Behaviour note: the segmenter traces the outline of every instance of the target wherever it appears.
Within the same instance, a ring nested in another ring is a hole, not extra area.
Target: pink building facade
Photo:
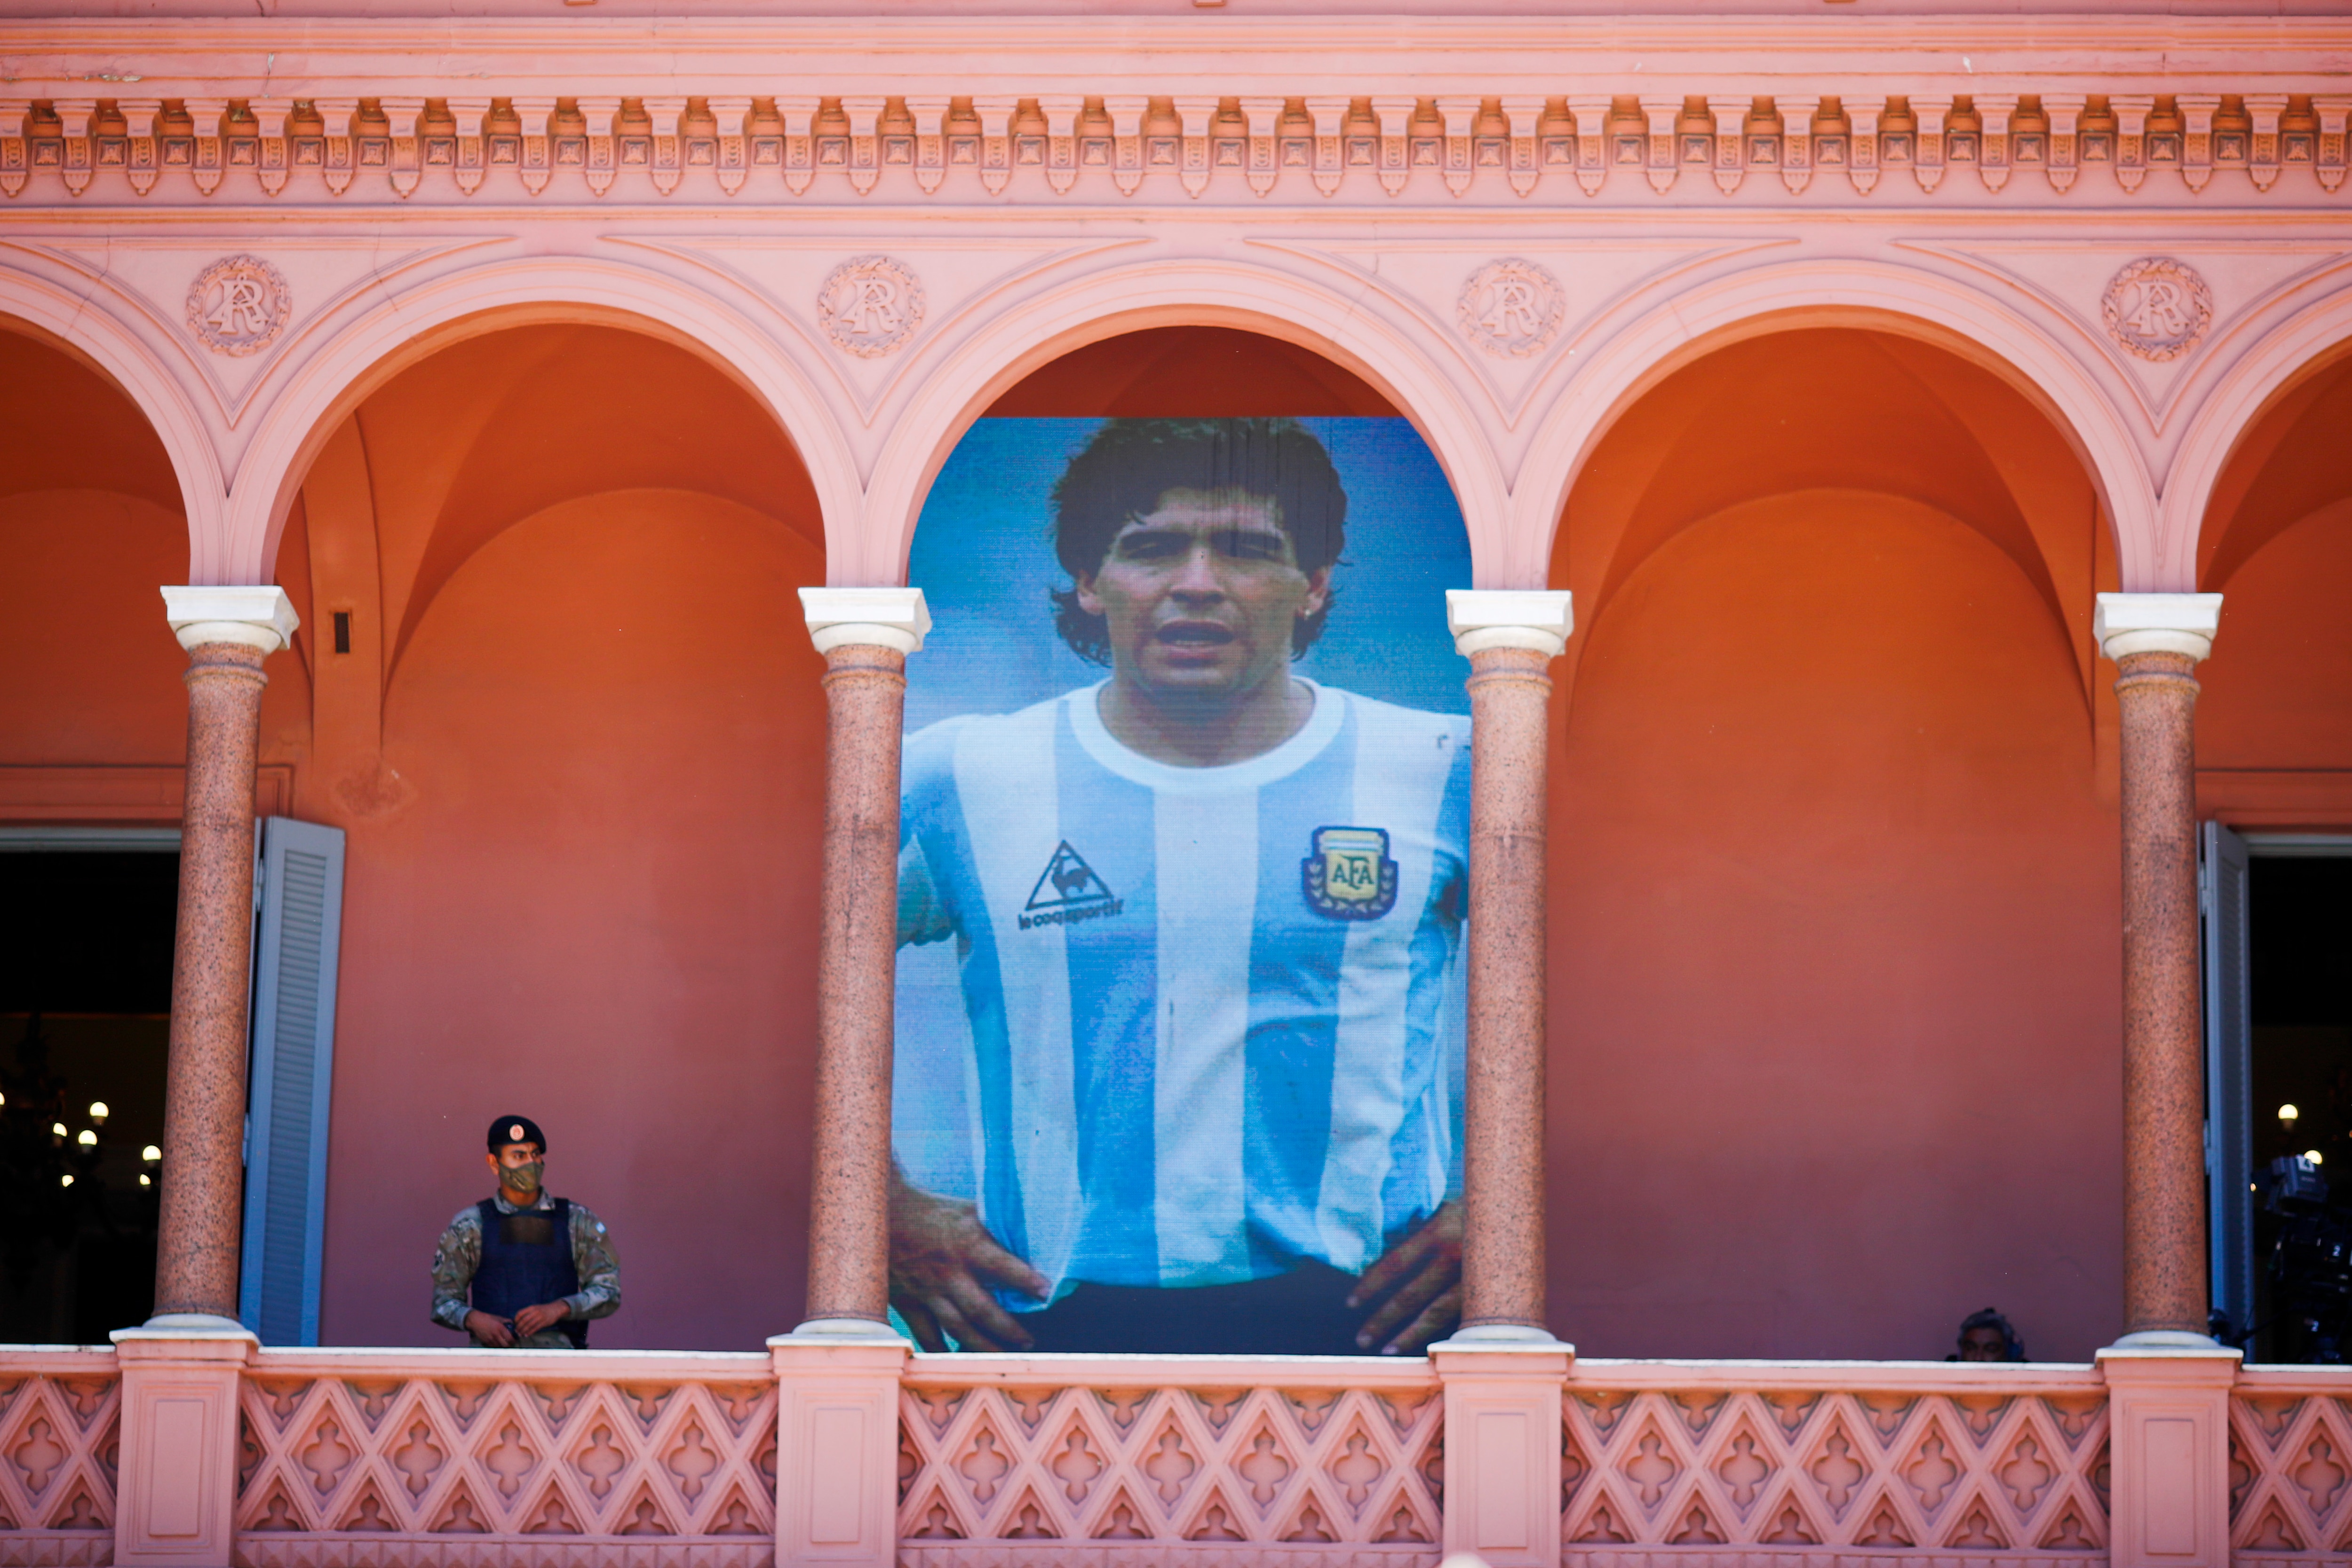
[[[1108,7],[543,5],[0,9],[0,390],[9,461],[0,490],[0,846],[45,856],[178,849],[169,1004],[51,1004],[60,1063],[121,1036],[123,1088],[94,1171],[162,1195],[154,1321],[11,1307],[22,1337],[117,1343],[0,1349],[0,1559],[290,1568],[406,1563],[2305,1563],[2352,1554],[2352,1374],[2257,1366],[2206,1333],[2271,1306],[2253,1199],[2271,1154],[2336,1148],[2323,1086],[2352,1051],[2352,1019],[2265,1010],[2263,867],[2333,865],[2352,846],[2351,24],[2325,11],[1759,5],[1735,8],[1344,7],[1262,0]],[[1474,713],[1464,1330],[1423,1356],[1218,1360],[910,1354],[885,1318],[893,872],[902,672],[919,672],[930,617],[907,570],[924,501],[959,440],[983,416],[1402,416],[1444,469],[1469,539],[1472,583],[1450,607]],[[425,1315],[431,1239],[478,1185],[476,1128],[517,1105],[549,1127],[554,1177],[614,1226],[627,1295],[587,1354],[459,1351]],[[2038,1358],[2021,1367],[1926,1365],[1988,1301],[2016,1321]],[[331,862],[331,913],[299,953],[294,882]],[[0,1036],[39,1028],[40,1004],[0,998]]]

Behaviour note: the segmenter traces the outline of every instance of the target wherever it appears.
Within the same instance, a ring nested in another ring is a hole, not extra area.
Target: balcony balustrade
[[[1558,1397],[1557,1493],[1536,1500],[1554,1532],[1514,1544],[1486,1462],[1474,1478],[1448,1446],[1496,1440],[1450,1357],[1397,1359],[926,1356],[873,1344],[801,1354],[268,1349],[232,1340],[213,1358],[58,1347],[0,1350],[0,1565],[198,1562],[215,1511],[229,1521],[223,1561],[251,1568],[465,1568],[491,1564],[756,1568],[781,1562],[895,1563],[911,1568],[1286,1563],[1299,1568],[1432,1568],[1481,1526],[1447,1510],[1486,1509],[1485,1560],[1629,1568],[2053,1568],[2159,1562],[2270,1568],[2342,1563],[2352,1551],[2352,1369],[2256,1367],[2205,1356],[2202,1380],[2112,1358],[2094,1366],[1574,1360],[1547,1385]],[[211,1455],[194,1383],[211,1375],[235,1402],[234,1453]],[[2200,1495],[2227,1490],[2228,1547],[2200,1549]],[[841,1418],[896,1396],[895,1432]],[[2123,1444],[2109,1417],[2135,1399],[2141,1436]],[[141,1518],[122,1518],[119,1497],[143,1485]],[[152,1382],[142,1398],[125,1400],[124,1367]],[[895,1465],[866,1462],[879,1435],[895,1446]],[[894,1521],[879,1540],[862,1539],[872,1510]]]

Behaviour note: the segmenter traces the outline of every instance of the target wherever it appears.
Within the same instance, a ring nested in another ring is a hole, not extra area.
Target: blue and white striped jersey
[[[952,717],[908,737],[902,786],[899,944],[956,939],[972,1059],[922,1069],[966,1075],[980,1210],[991,1231],[1052,1281],[1193,1287],[1265,1276],[1310,1258],[1359,1272],[1456,1186],[1456,1101],[1462,1034],[1459,969],[1467,872],[1469,721],[1317,685],[1312,717],[1296,736],[1262,756],[1219,768],[1176,768],[1143,758],[1117,742],[1099,720],[1096,685],[1004,716]],[[939,1042],[901,1039],[901,1057]]]

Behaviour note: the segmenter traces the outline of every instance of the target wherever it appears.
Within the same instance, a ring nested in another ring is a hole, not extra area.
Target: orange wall
[[[1757,340],[1667,380],[1604,441],[1570,507],[1554,580],[1574,582],[1584,628],[1561,676],[1551,821],[1550,1270],[1554,1327],[1592,1355],[1940,1357],[1965,1313],[1991,1303],[2011,1313],[2037,1357],[2083,1359],[2119,1330],[2119,941],[2117,822],[2095,789],[2090,713],[2074,623],[2055,609],[2090,599],[2089,495],[2063,445],[1998,382],[1937,352],[1852,332],[1805,332]]]

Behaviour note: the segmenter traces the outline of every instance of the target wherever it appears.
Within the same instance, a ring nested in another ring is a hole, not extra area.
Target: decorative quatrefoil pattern
[[[120,1385],[109,1355],[94,1355],[91,1368],[11,1374],[0,1378],[0,1562],[51,1564],[78,1568],[111,1563],[120,1436],[118,1415]]]
[[[1681,1564],[1746,1563],[1759,1547],[1789,1568],[1820,1568],[1854,1561],[1899,1564],[1907,1556],[1945,1568],[1981,1562],[2085,1568],[2106,1563],[2106,1419],[2101,1391],[1975,1396],[1706,1388],[1682,1390],[1580,1387],[1572,1383],[1564,1406],[1563,1537],[1580,1568],[1622,1568],[1659,1562],[1658,1548],[1697,1549],[1671,1554]]]
[[[2340,1377],[2326,1385],[2301,1384],[2294,1375],[2251,1374],[2231,1402],[2231,1466],[2232,1562],[2240,1568],[2286,1568],[2352,1560],[2352,1401],[2343,1397]]]
[[[1428,1568],[1438,1561],[1443,1479],[1442,1400],[1434,1380],[1369,1389],[908,1386],[902,1396],[899,1534],[902,1568],[1001,1568],[1048,1563],[1087,1565],[1280,1562],[1306,1568]]]
[[[593,1382],[259,1376],[244,1384],[237,1524],[242,1568],[328,1568],[414,1563],[450,1568],[547,1563],[693,1568],[762,1568],[773,1559],[776,1409],[772,1382]]]

